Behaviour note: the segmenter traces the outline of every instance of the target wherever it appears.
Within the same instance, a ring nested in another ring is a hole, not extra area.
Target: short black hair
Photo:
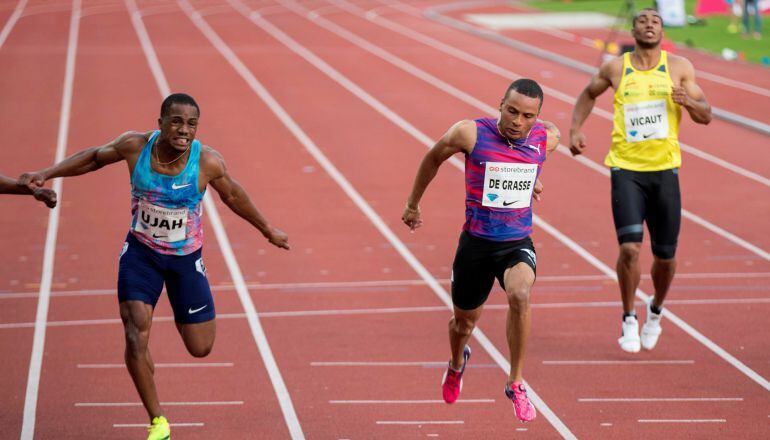
[[[190,105],[196,108],[200,117],[200,109],[197,103],[194,98],[187,94],[183,93],[173,93],[165,98],[161,105],[160,116],[162,118],[168,115],[170,109],[173,104],[181,104]]]
[[[650,11],[655,12],[661,21],[661,24],[663,24],[663,19],[660,15],[658,10],[656,8],[650,7],[646,7],[648,8],[643,8],[637,11],[634,15],[632,19],[632,28],[636,23],[638,19],[643,12]]]
[[[542,106],[543,98],[544,97],[542,89],[536,81],[526,78],[521,78],[512,82],[506,91],[503,100],[507,99],[511,91],[515,91],[523,95],[533,98],[538,98],[540,101],[540,106]]]

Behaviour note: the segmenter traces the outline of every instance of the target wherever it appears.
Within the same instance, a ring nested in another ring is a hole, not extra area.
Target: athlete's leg
[[[154,373],[154,364],[149,351],[149,339],[154,307],[163,288],[163,278],[159,255],[141,243],[129,233],[124,244],[119,263],[118,284],[118,295],[120,315],[124,326],[125,344],[124,360],[132,379],[151,420],[161,415],[161,410],[153,377]]]
[[[506,326],[508,345],[509,343],[511,369],[509,373],[508,382],[521,382],[524,362],[526,343],[530,328],[530,292],[535,280],[535,272],[528,264],[521,262],[506,270],[504,276],[504,284],[509,306]]]
[[[639,253],[643,236],[643,223],[646,211],[645,192],[645,184],[639,180],[644,178],[642,173],[613,168],[611,174],[613,218],[619,245],[619,254],[616,264],[616,268],[622,301],[624,314],[633,314],[635,292],[638,287],[640,280]]]
[[[659,309],[663,304],[673,280],[676,268],[676,261],[675,257],[680,229],[681,219],[681,197],[678,178],[678,168],[659,172],[657,185],[648,202],[648,210],[649,214],[647,222],[651,240],[654,259],[651,271],[655,294],[651,304]]]
[[[449,320],[449,336],[451,355],[451,368],[457,370],[461,370],[464,365],[463,349],[468,342],[475,326],[482,313],[483,305],[473,310],[464,310],[454,306],[454,316]]]
[[[206,322],[188,324],[176,322],[176,326],[184,342],[186,348],[191,355],[195,357],[205,357],[212,351],[216,333],[216,321],[213,319]]]
[[[458,400],[462,387],[462,378],[467,360],[471,352],[470,347],[466,345],[481,314],[483,305],[488,296],[494,281],[494,274],[488,256],[489,243],[464,232],[460,236],[452,271],[452,300],[454,308],[454,313],[448,324],[448,333],[450,345],[450,361],[442,380],[442,393],[445,402],[451,404]]]
[[[626,242],[619,245],[619,255],[616,264],[616,268],[623,306],[624,314],[631,314],[634,310],[635,294],[640,282],[640,274],[639,255],[641,248],[641,242]]]
[[[199,249],[191,254],[174,259],[169,265],[169,270],[166,276],[166,285],[170,303],[174,312],[177,329],[183,340],[186,348],[193,357],[206,357],[211,351],[214,343],[216,332],[215,309],[213,299],[206,276],[205,266]]]
[[[150,356],[148,347],[153,311],[152,306],[141,301],[133,300],[120,302],[120,313],[124,328],[126,346],[124,356],[126,365],[146,410],[151,420],[155,417],[162,415],[158,397],[153,377],[154,365]]]
[[[652,279],[655,291],[654,297],[652,300],[652,305],[657,308],[661,308],[666,297],[675,274],[676,268],[676,258],[664,259],[655,256],[651,271]]]

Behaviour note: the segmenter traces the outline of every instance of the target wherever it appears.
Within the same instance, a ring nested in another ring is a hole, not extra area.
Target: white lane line
[[[324,18],[309,19],[305,10],[292,4],[291,9],[299,15],[303,15],[311,21],[374,55],[465,103],[482,111],[492,116],[497,116],[499,111],[429,73],[351,32]],[[770,253],[687,210],[683,208],[682,213],[684,217],[720,236],[758,255],[766,260],[770,261]],[[579,156],[578,162],[607,176],[611,175],[608,169],[584,156]],[[354,14],[363,15],[359,8],[357,13],[354,8],[344,6],[344,0],[340,0],[343,8]],[[721,165],[729,169],[734,165],[712,156],[714,162],[720,161]],[[559,145],[559,151],[570,157],[573,157],[565,146]],[[697,150],[697,154],[702,156],[706,154]],[[767,183],[770,185],[770,178]]]
[[[317,316],[338,315],[380,314],[383,313],[410,313],[433,312],[445,312],[447,307],[441,306],[429,306],[427,307],[410,307],[388,308],[354,309],[320,310],[304,311],[269,312],[265,312],[259,315],[265,317]]]
[[[460,420],[452,420],[450,421],[376,421],[376,425],[449,425],[464,424],[464,421]]]
[[[0,32],[0,47],[1,49],[11,31],[21,16],[28,1],[29,0],[20,0],[13,12],[9,17],[5,24]]]
[[[436,362],[430,361],[380,361],[382,362],[374,361],[351,361],[325,362],[315,361],[310,363],[311,366],[358,366],[362,367],[377,366],[395,366],[393,367],[409,366],[430,367],[443,366],[447,366],[447,361]]]
[[[285,283],[261,283],[255,282],[247,283],[246,287],[250,290],[279,290],[283,289],[302,290],[346,288],[423,286],[427,283],[419,278],[410,280],[377,280],[355,281],[309,282]],[[728,273],[676,273],[677,280],[686,279],[745,279],[770,278],[770,272],[732,272]],[[606,281],[607,277],[603,275],[540,275],[537,279],[538,283],[549,282],[548,283]],[[61,290],[51,292],[51,297],[116,295],[117,291],[113,287],[104,289]],[[38,292],[9,292],[0,294],[0,299],[21,298],[33,298],[38,296]],[[229,284],[211,285],[212,291],[230,291],[235,290],[234,285]],[[447,285],[451,283],[449,278],[436,278],[437,282]],[[647,280],[651,279],[651,275],[643,274],[641,278]]]
[[[725,423],[727,419],[638,419],[638,423]]]
[[[583,403],[612,402],[624,403],[645,402],[730,402],[743,401],[743,398],[701,398],[695,397],[683,398],[675,398],[654,397],[650,398],[578,398],[577,401]]]
[[[229,362],[197,362],[193,363],[156,363],[154,368],[210,368],[229,367],[233,367],[235,363]],[[77,364],[77,369],[121,369],[125,368],[125,363],[95,363],[93,364]]]
[[[56,178],[53,182],[53,189],[58,195],[59,202],[55,208],[50,211],[47,229],[42,272],[34,329],[33,340],[26,390],[21,435],[21,440],[31,440],[34,436],[39,385],[42,365],[52,280],[54,269],[55,252],[62,199],[62,178]],[[55,158],[55,164],[64,159],[66,153],[73,91],[81,7],[81,0],[73,0],[69,31],[66,61]]]
[[[427,148],[431,148],[433,144],[430,138],[323,60],[266,20],[250,12],[246,6],[238,0],[228,0],[236,9],[258,26],[357,97],[415,138]],[[431,282],[435,293],[450,307],[452,306],[447,293],[364,199],[281,107],[280,110],[291,123],[284,122],[333,179],[338,183],[374,224],[416,271],[424,274],[426,281]],[[770,382],[667,309],[665,313],[673,323],[727,362],[770,392]],[[615,271],[573,240],[546,222],[540,217],[533,214],[533,223],[575,252],[610,279],[617,280]],[[541,413],[564,435],[574,436],[529,386],[531,400],[542,403]],[[505,371],[510,368],[509,363],[483,333],[479,332],[479,339],[489,344],[488,350]],[[248,69],[241,63],[244,79],[262,87]],[[464,172],[464,165],[455,156],[448,161],[460,171]],[[636,289],[636,296],[644,301],[648,301],[650,297],[640,289]]]
[[[255,307],[248,290],[239,265],[233,251],[228,237],[219,215],[218,210],[208,191],[203,200],[205,209],[209,216],[211,225],[213,229],[245,313],[253,337],[255,341],[273,387],[286,424],[292,439],[301,440],[305,438],[291,399],[261,324]],[[133,24],[160,93],[164,97],[169,95],[171,91],[136,5],[135,0],[124,0],[132,17]],[[208,25],[199,17],[193,15],[192,7],[185,1],[179,4],[193,23],[205,34]]]
[[[509,81],[523,76],[462,50],[376,14],[367,14],[360,9],[343,0],[329,0],[343,8],[360,16],[378,25],[417,41],[451,56],[469,63],[502,77]],[[770,179],[695,148],[680,141],[680,146],[682,150],[742,176],[770,187]],[[577,99],[565,93],[541,84],[542,88],[548,95],[571,105],[575,104]],[[613,120],[613,113],[595,106],[592,112],[607,120]]]
[[[264,318],[299,317],[350,315],[412,313],[445,312],[446,306],[425,306],[419,307],[348,309],[283,311],[269,312],[258,312],[257,317]],[[704,299],[682,300],[667,300],[667,304],[674,305],[717,305],[740,304],[770,304],[770,298],[735,298],[731,299]],[[600,308],[610,308],[617,307],[622,303],[618,301],[599,301],[597,302],[571,302],[549,303],[537,303],[530,305],[534,309]],[[92,325],[112,325],[121,324],[120,319],[116,318],[102,319],[59,321],[50,321],[45,324],[49,327],[58,327]],[[16,323],[0,323],[0,329],[32,328],[36,324],[33,322],[20,322]],[[247,313],[222,313],[217,315],[219,320],[247,318]],[[510,307],[505,304],[486,304],[484,310],[493,311],[506,310]],[[153,317],[153,323],[166,322],[173,322],[173,316],[158,316]],[[635,306],[641,306],[646,304],[641,301],[636,301]]]
[[[452,308],[450,295],[434,278],[346,178],[322,152],[278,102],[271,95],[237,56],[209,27],[210,33],[209,39],[217,43],[216,47],[253,90],[268,106],[281,121],[348,196],[410,266],[426,281],[437,296],[448,308]],[[320,68],[324,68],[330,75],[341,75],[337,71],[317,57],[270,23],[254,13],[239,1],[229,0],[230,4],[255,24],[293,51]],[[563,437],[571,439],[575,437],[566,426],[550,409],[531,386],[527,385],[530,399],[543,415]],[[474,333],[474,337],[507,374],[510,370],[510,363],[478,327]],[[427,136],[415,129],[411,132],[430,143]],[[345,78],[349,87],[356,87],[360,93],[370,96]],[[383,105],[379,104],[383,112],[387,108]],[[395,113],[390,112],[390,117],[396,117]]]
[[[330,400],[329,404],[354,404],[352,405],[361,404],[437,404],[446,405],[445,401],[440,399],[434,400]],[[455,402],[458,403],[494,403],[496,399],[460,399]]]
[[[145,423],[128,423],[124,424],[113,424],[113,428],[147,428],[149,424]],[[202,427],[206,425],[201,422],[184,422],[182,423],[169,423],[169,426],[174,427]]]
[[[715,74],[698,69],[697,76],[704,79],[747,91],[767,97],[770,97],[770,90],[747,83],[738,81]]]
[[[542,361],[542,365],[563,365],[567,366],[584,365],[691,365],[696,362],[693,360],[546,360]]]
[[[163,406],[232,406],[243,405],[244,401],[203,401],[199,402],[193,401],[188,402],[159,402]],[[73,405],[76,407],[141,407],[144,405],[140,402],[78,402]]]

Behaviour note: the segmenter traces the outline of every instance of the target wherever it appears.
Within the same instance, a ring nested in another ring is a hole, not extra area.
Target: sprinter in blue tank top
[[[120,256],[118,283],[118,297],[121,318],[124,324],[126,346],[125,353],[126,365],[151,420],[149,440],[170,438],[169,423],[162,413],[153,377],[154,366],[148,347],[153,311],[165,283],[177,328],[189,353],[197,358],[207,356],[212,349],[215,337],[215,309],[202,258],[201,201],[209,184],[214,188],[228,208],[258,229],[271,244],[289,250],[288,237],[284,232],[271,226],[254,205],[246,192],[227,172],[222,156],[212,148],[202,145],[195,139],[200,115],[199,107],[191,96],[179,93],[170,95],[162,102],[157,131],[125,133],[106,145],[83,150],[46,169],[21,175],[18,183],[36,192],[48,179],[85,174],[119,161],[126,161],[131,179],[131,201],[132,222]]]

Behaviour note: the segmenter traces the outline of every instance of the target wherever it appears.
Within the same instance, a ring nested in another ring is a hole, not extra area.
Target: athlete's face
[[[663,31],[662,20],[656,11],[648,10],[642,10],[637,16],[633,28],[632,33],[637,45],[642,48],[647,49],[651,49],[659,45],[663,36]]]
[[[498,127],[501,133],[509,139],[514,140],[526,138],[536,121],[540,110],[541,100],[538,98],[529,97],[512,90],[505,99],[501,102],[500,109],[500,116],[498,122]]]
[[[195,139],[195,135],[197,130],[199,114],[197,109],[193,106],[188,104],[172,104],[167,114],[161,118],[157,119],[160,131],[160,138],[164,143],[181,152],[189,148],[190,143]]]

